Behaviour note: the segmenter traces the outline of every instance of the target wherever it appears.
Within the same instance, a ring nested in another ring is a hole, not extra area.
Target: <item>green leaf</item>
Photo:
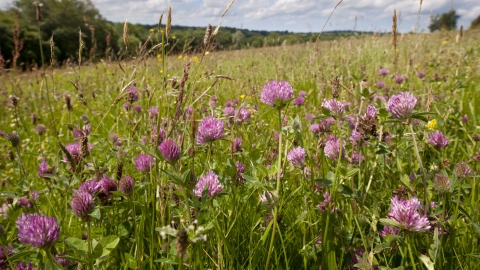
[[[82,264],[86,264],[89,262],[80,258],[69,255],[62,255],[64,256],[59,256],[59,258],[68,259],[66,260],[74,261],[78,262]]]
[[[326,179],[316,179],[315,182],[316,183],[321,186],[324,187],[328,188],[332,186],[333,182],[332,180]]]
[[[87,246],[84,240],[79,239],[75,237],[70,237],[65,240],[68,246],[69,245],[75,252],[75,253],[83,257],[87,257]]]
[[[33,254],[37,254],[39,252],[35,251],[22,251],[24,252],[20,252],[13,255],[8,258],[9,261],[15,261],[16,259],[20,259],[28,257]]]
[[[169,258],[162,258],[160,259],[154,260],[154,262],[164,263],[174,265],[179,264],[173,260]]]
[[[436,227],[433,234],[433,242],[430,246],[430,248],[428,251],[430,258],[435,262],[437,258],[439,249],[440,249],[440,241],[438,235],[438,227]]]
[[[93,254],[92,255],[93,259],[97,259],[99,258],[108,256],[116,247],[118,244],[120,240],[120,238],[114,235],[110,235],[110,236],[103,237],[98,243],[94,250]],[[99,250],[101,251],[97,251],[97,249]]]
[[[472,223],[472,225],[479,236],[480,236],[480,226],[474,223]]]
[[[430,259],[429,257],[422,254],[422,255],[419,256],[419,259],[424,263],[428,270],[434,270],[434,264]]]
[[[135,259],[132,255],[128,253],[124,253],[124,256],[127,262],[126,266],[128,266],[128,268],[132,269],[136,269],[137,265],[137,263]]]
[[[359,172],[359,169],[357,168],[355,168],[351,170],[346,173],[345,177],[347,178],[351,177]]]
[[[93,212],[88,215],[98,220],[100,219],[101,215],[100,209],[99,208],[95,208]]]
[[[388,225],[386,226],[400,228],[401,226],[402,225],[398,222],[394,220],[386,218],[383,218],[379,219],[380,223],[384,224],[382,225]]]

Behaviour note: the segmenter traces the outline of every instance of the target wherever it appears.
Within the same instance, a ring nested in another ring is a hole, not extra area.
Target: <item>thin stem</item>
[[[88,233],[87,245],[88,247],[88,257],[89,269],[94,270],[92,258],[92,243],[91,226],[90,221],[87,221]]]
[[[15,147],[18,157],[18,162],[24,177],[26,178],[26,173],[23,163],[20,153],[18,145],[17,147]]]
[[[427,196],[427,192],[426,179],[425,172],[421,158],[419,152],[417,144],[415,135],[412,124],[409,125],[409,126],[414,146],[414,150],[417,160],[417,161],[422,173],[423,186],[423,190],[424,210],[425,214],[428,210],[427,199],[426,194]]]
[[[276,188],[278,196],[280,196],[280,185],[281,167],[282,145],[282,128],[281,109],[278,109],[278,114],[279,130],[278,128],[279,136],[278,158],[278,166],[277,179]],[[277,220],[278,210],[277,206],[274,207],[273,220],[270,222],[273,222],[272,235],[269,247],[265,269],[268,269],[270,264],[271,254],[273,250],[274,241],[275,237],[275,233],[277,225]]]

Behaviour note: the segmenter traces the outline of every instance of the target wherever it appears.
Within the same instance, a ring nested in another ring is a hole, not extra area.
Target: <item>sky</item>
[[[91,0],[107,20],[115,22],[122,22],[126,19],[131,23],[157,24],[161,12],[167,13],[168,7],[172,6],[172,25],[207,27],[209,23],[215,26],[219,24],[223,26],[254,30],[302,32],[320,32],[339,0],[236,0],[222,19],[221,15],[232,0]],[[465,29],[469,27],[472,20],[480,15],[480,0],[423,0],[421,11],[419,20],[420,0],[343,0],[338,6],[325,27],[324,31],[339,30],[378,31],[391,31],[393,11],[395,8],[399,17],[398,28],[400,32],[410,32],[419,25],[420,30],[427,31],[431,15],[439,14],[450,11],[452,3],[457,13],[461,16],[457,23],[458,29],[462,23]],[[0,0],[0,8],[4,9],[11,5],[12,0]]]

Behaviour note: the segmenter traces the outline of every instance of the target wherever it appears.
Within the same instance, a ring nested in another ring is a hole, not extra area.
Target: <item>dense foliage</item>
[[[401,35],[396,38],[396,50],[390,37],[375,35],[312,43],[233,51],[210,51],[216,40],[207,35],[198,49],[170,56],[168,47],[160,46],[155,58],[145,58],[145,49],[133,50],[120,61],[85,62],[22,73],[8,72],[0,74],[0,101],[3,106],[0,119],[0,269],[365,269],[476,269],[480,260],[479,146],[480,80],[478,32],[468,30],[456,39],[453,32]],[[158,33],[158,42],[166,38],[163,26]]]
[[[432,15],[431,18],[431,23],[428,28],[429,28],[430,32],[433,32],[441,30],[455,30],[457,26],[457,21],[460,16],[456,13],[456,11],[452,9],[449,12],[438,15]]]

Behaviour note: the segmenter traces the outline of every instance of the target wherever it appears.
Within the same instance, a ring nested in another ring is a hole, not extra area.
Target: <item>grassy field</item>
[[[478,183],[480,155],[477,117],[480,113],[480,34],[466,30],[460,38],[458,32],[398,35],[396,52],[390,36],[357,37],[299,45],[226,52],[215,52],[163,57],[159,49],[157,57],[131,59],[119,62],[100,62],[26,73],[0,73],[1,103],[0,130],[4,139],[0,145],[1,219],[0,268],[35,269],[442,269],[476,269],[480,263],[480,209]]]

